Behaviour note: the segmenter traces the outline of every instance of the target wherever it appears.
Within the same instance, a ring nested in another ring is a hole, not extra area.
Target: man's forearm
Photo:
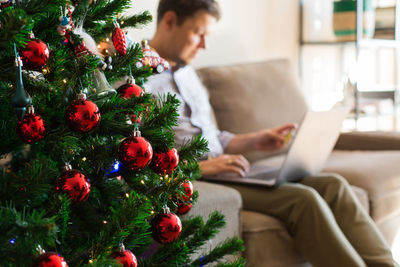
[[[256,133],[249,133],[247,134],[239,134],[235,135],[229,143],[227,147],[224,152],[230,154],[241,154],[254,150],[255,145]]]

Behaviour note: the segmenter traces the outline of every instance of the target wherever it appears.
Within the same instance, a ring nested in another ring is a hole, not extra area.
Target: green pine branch
[[[179,148],[179,154],[181,161],[187,161],[191,163],[196,162],[199,158],[203,157],[204,153],[209,151],[208,146],[208,142],[205,138],[200,135],[194,137],[190,140],[189,140],[185,143]]]
[[[244,251],[244,247],[242,239],[241,241],[238,237],[232,237],[234,238],[229,238],[227,239],[221,244],[216,247],[210,252],[208,254],[201,257],[192,262],[192,265],[195,266],[206,265],[213,262],[217,261],[222,258],[226,255],[234,255],[238,253],[236,252],[243,251]],[[246,262],[242,259],[238,259],[235,263],[222,264],[218,266],[244,266]]]

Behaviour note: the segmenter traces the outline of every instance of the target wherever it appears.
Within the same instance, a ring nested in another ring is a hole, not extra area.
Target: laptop
[[[205,180],[210,181],[258,185],[270,187],[289,182],[295,182],[307,176],[319,173],[322,169],[335,144],[340,133],[342,123],[349,112],[349,108],[336,108],[331,110],[319,112],[315,111],[308,111],[305,115],[299,127],[293,135],[291,140],[288,145],[287,154],[266,159],[266,162],[274,163],[269,166],[265,164],[255,164],[251,165],[249,172],[245,178],[241,177],[234,173],[225,173],[218,175],[205,177]]]

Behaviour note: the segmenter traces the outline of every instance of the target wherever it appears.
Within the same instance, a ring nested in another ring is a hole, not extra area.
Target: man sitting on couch
[[[148,91],[156,95],[169,92],[175,94],[182,104],[178,111],[180,113],[179,124],[175,129],[178,146],[194,135],[202,134],[209,142],[210,158],[200,162],[200,168],[204,176],[216,175],[227,172],[234,172],[245,178],[250,164],[241,154],[255,150],[273,150],[281,148],[284,144],[285,133],[294,128],[293,123],[253,133],[236,135],[218,130],[212,119],[211,108],[206,90],[196,73],[188,64],[194,59],[198,51],[206,48],[206,39],[211,25],[219,19],[218,4],[213,0],[159,0],[157,29],[153,38],[149,43],[157,52],[171,64],[172,70],[151,77],[145,86]],[[392,257],[390,250],[370,218],[358,202],[345,179],[337,175],[323,175],[303,178],[299,183],[282,184],[278,187],[269,189],[242,185],[230,185],[241,193],[245,209],[261,212],[279,218],[286,226],[301,253],[315,266],[347,266],[397,266]]]

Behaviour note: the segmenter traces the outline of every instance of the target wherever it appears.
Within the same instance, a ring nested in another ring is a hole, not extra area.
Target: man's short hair
[[[196,12],[203,10],[207,12],[218,20],[220,17],[220,12],[218,3],[214,0],[160,0],[157,12],[157,22],[159,23],[164,15],[168,11],[172,11],[176,13],[178,20],[178,24],[182,24],[187,18],[194,16]]]

